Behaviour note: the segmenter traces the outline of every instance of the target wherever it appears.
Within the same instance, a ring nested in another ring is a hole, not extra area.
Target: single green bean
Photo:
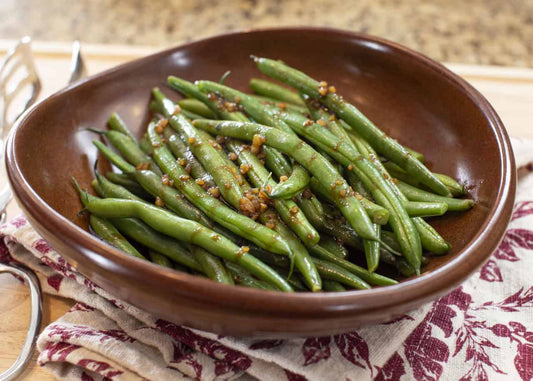
[[[202,118],[213,119],[217,116],[205,104],[198,100],[193,98],[186,99],[182,99],[176,103],[181,107],[182,111],[184,109],[194,113],[202,117]]]
[[[319,245],[325,249],[332,253],[338,257],[344,259],[348,256],[348,250],[336,240],[329,236],[325,235],[323,235],[320,240]]]
[[[405,209],[410,217],[427,217],[440,216],[446,213],[448,209],[448,205],[446,203],[438,202],[428,202],[412,201],[404,202]]]
[[[269,97],[257,95],[251,95],[256,99],[264,104],[267,104],[278,108],[282,110],[287,110],[293,112],[298,112],[305,115],[309,112],[307,108],[290,103],[277,100]]]
[[[128,175],[123,173],[121,174],[110,171],[106,173],[106,178],[115,184],[120,185],[129,190],[129,191],[142,199],[149,201],[153,200],[152,195],[146,191],[144,189],[139,183],[131,179]]]
[[[326,279],[327,280],[323,280],[323,287],[324,291],[333,292],[341,292],[346,291],[346,289],[341,283],[332,280]]]
[[[256,93],[265,96],[272,98],[276,100],[286,102],[305,107],[305,104],[299,96],[298,94],[286,88],[268,81],[256,78],[252,78],[249,83],[250,88]]]
[[[148,256],[150,259],[150,261],[163,267],[169,268],[173,268],[173,265],[171,261],[165,256],[157,252],[151,250],[148,252]]]
[[[370,285],[358,276],[342,267],[330,262],[317,258],[313,258],[314,263],[323,278],[335,281],[348,286],[355,289],[369,289],[372,287]]]
[[[110,129],[123,133],[123,134],[128,136],[133,142],[137,143],[137,139],[136,138],[132,132],[125,123],[120,117],[117,113],[113,113],[109,119],[108,120],[108,125]]]
[[[456,199],[447,197],[443,197],[420,189],[412,186],[401,181],[397,182],[397,186],[402,193],[411,201],[431,202],[444,203],[448,205],[448,211],[463,211],[471,209],[474,205],[474,201],[470,199]]]
[[[209,252],[200,247],[191,245],[190,244],[189,248],[195,257],[202,267],[205,274],[211,279],[219,283],[234,284],[233,278],[228,272],[221,260]]]
[[[102,131],[91,129],[91,131],[103,134],[110,142],[126,159],[129,162],[136,166],[148,163],[151,170],[160,175],[161,175],[161,171],[152,158],[142,151],[139,146],[126,135],[120,132],[112,130],[110,131]]]
[[[241,267],[231,262],[227,262],[226,266],[231,273],[233,277],[235,283],[242,286],[260,289],[265,290],[276,291],[277,289],[269,283],[259,280],[253,277],[249,272],[245,270]]]

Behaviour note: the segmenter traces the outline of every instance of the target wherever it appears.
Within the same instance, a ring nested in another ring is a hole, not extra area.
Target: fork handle
[[[18,264],[6,264],[0,263],[0,273],[9,273],[24,279],[25,283],[29,288],[30,294],[31,312],[29,328],[22,349],[13,365],[7,370],[0,374],[0,381],[7,381],[14,380],[24,369],[30,360],[38,334],[40,330],[42,318],[42,294],[40,284],[38,279],[34,272],[26,267]]]

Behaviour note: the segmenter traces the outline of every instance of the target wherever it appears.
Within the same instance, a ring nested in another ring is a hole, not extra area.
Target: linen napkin
[[[517,162],[521,167],[515,208],[510,225],[501,244],[486,264],[463,284],[444,297],[389,322],[366,327],[341,335],[284,340],[260,340],[226,337],[177,325],[151,315],[114,297],[79,273],[33,230],[23,215],[0,227],[0,261],[6,262],[14,260],[25,264],[38,274],[45,292],[73,299],[76,303],[69,312],[45,328],[38,339],[39,363],[61,380],[100,381],[153,380],[243,380],[256,379],[268,381],[338,380],[353,381],[458,380],[462,381],[509,380],[533,380],[533,223],[533,141],[513,140]]]

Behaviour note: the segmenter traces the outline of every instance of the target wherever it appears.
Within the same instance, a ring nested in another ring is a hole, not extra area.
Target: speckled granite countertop
[[[415,0],[308,0],[226,0],[222,1],[110,0],[0,0],[0,39],[17,39],[27,33],[37,40],[53,40],[68,41],[78,38],[83,42],[98,43],[147,45],[164,47],[225,32],[252,28],[297,25],[325,26],[363,32],[386,38],[420,51],[439,61],[495,65],[525,66],[533,67],[533,0],[433,0],[429,1]]]

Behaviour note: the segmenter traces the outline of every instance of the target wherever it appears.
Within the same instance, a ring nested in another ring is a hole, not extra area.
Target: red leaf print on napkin
[[[304,365],[305,366],[313,364],[330,357],[330,345],[331,338],[329,337],[311,338],[306,339],[302,347],[302,352],[305,360]]]
[[[114,376],[122,374],[123,372],[119,370],[114,370],[108,363],[89,359],[83,359],[78,361],[77,365],[88,370],[95,372],[101,375],[109,378],[113,378]]]
[[[374,381],[400,381],[400,379],[405,373],[405,369],[403,363],[404,361],[398,353],[395,353],[386,363],[382,368],[377,367],[378,371],[378,374]]]
[[[511,221],[512,219],[512,221],[516,219],[524,217],[528,215],[533,214],[533,201],[527,201],[523,202],[520,202],[515,205],[515,209],[512,215]]]
[[[57,291],[59,291],[60,286],[63,279],[63,276],[59,274],[54,274],[47,278],[47,283],[53,288]]]
[[[533,231],[528,230],[524,229],[509,229],[506,234],[502,242],[496,251],[494,255],[496,258],[513,262],[519,260],[515,253],[514,248],[521,248],[531,250],[533,250]]]
[[[412,368],[416,380],[433,381],[438,380],[443,370],[442,362],[447,362],[449,354],[449,350],[444,342],[432,336],[431,332],[432,328],[430,324],[420,324],[407,339],[404,344],[406,357]]]
[[[533,379],[533,343],[529,342],[524,343],[520,343],[518,346],[518,352],[514,360],[514,362],[516,369],[523,381],[529,381]]]
[[[368,367],[372,375],[372,368],[369,361],[369,350],[367,345],[365,341],[355,332],[350,333],[344,334],[334,336],[334,340],[342,356],[353,364],[358,366],[364,368]],[[366,365],[361,362],[361,360],[365,362]]]
[[[480,271],[480,278],[486,281],[491,282],[502,282],[503,280],[500,270],[497,264],[494,260],[489,260],[482,268]]]

